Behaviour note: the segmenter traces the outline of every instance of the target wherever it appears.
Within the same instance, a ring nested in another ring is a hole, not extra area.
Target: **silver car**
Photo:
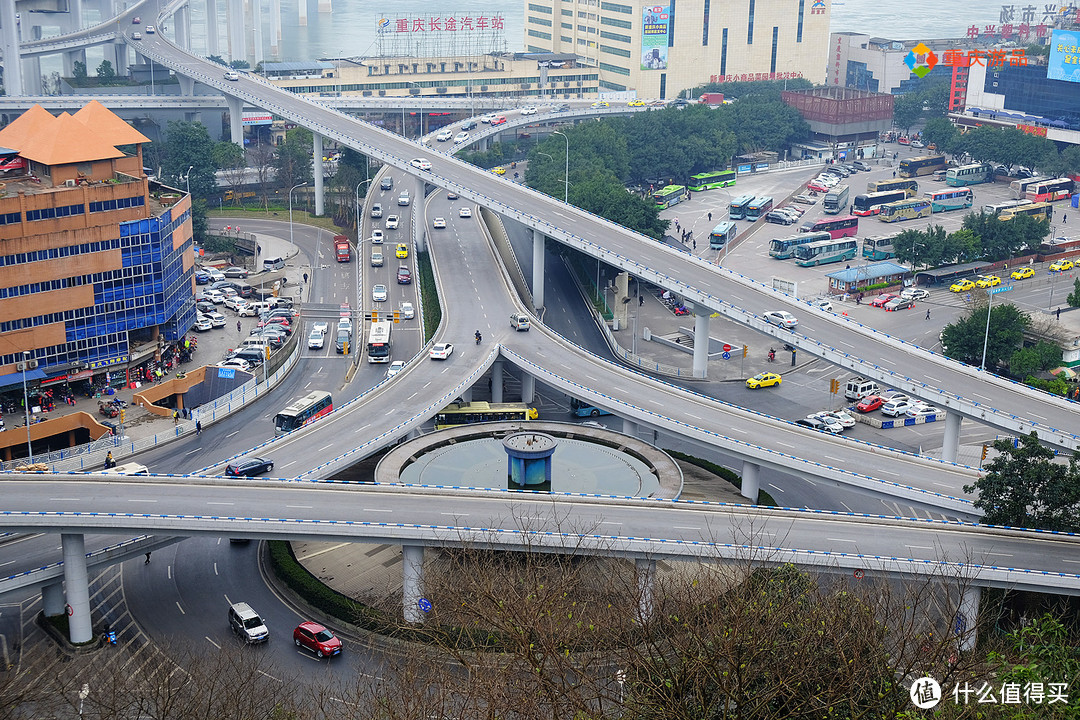
[[[790,329],[795,328],[798,324],[798,320],[791,314],[785,311],[769,311],[764,313],[763,317],[767,323]]]

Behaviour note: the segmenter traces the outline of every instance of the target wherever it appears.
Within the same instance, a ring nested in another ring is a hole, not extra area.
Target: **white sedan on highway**
[[[430,359],[435,360],[446,360],[453,353],[453,345],[449,343],[435,343],[432,347],[429,353]]]
[[[798,320],[791,314],[785,311],[769,311],[764,313],[763,317],[767,323],[790,329],[795,328],[798,324]]]
[[[420,169],[424,171],[429,171],[433,168],[429,160],[425,158],[415,158],[410,161],[410,165],[416,168]]]

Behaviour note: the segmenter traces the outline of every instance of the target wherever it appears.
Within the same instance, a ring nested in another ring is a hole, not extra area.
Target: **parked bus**
[[[838,262],[845,262],[854,259],[858,251],[858,242],[855,238],[837,239],[830,239],[802,245],[796,248],[795,255],[796,264],[803,266],[813,266]]]
[[[858,231],[858,217],[850,215],[832,219],[824,218],[804,224],[799,231],[805,233],[828,232],[833,239],[841,237],[854,237]]]
[[[867,183],[867,193],[874,193],[901,190],[905,191],[907,197],[914,197],[918,192],[918,181],[907,179],[893,179],[891,180],[873,181]]]
[[[959,188],[928,192],[925,198],[931,202],[931,211],[935,213],[953,210],[970,208],[973,204],[974,194],[969,187],[957,187]]]
[[[1010,184],[1011,193],[1014,199],[1022,200],[1026,200],[1026,195],[1027,189],[1040,182],[1044,182],[1052,179],[1045,176],[1036,176],[1031,178],[1014,180]]]
[[[440,429],[478,423],[535,420],[538,416],[537,410],[523,403],[491,403],[483,401],[470,402],[472,403],[456,402],[446,407],[435,416],[435,428]]]
[[[899,236],[899,232],[884,236],[863,239],[862,257],[873,260],[883,260],[895,257],[894,239]]]
[[[572,414],[578,417],[584,417],[588,416],[595,417],[603,415],[608,415],[612,414],[610,411],[594,406],[576,398],[570,398],[570,410]]]
[[[947,160],[944,156],[938,155],[933,156],[923,156],[901,160],[898,173],[900,177],[907,178],[933,174],[934,172],[947,168]]]
[[[770,256],[777,259],[788,259],[794,257],[796,248],[802,245],[823,240],[831,239],[832,236],[827,232],[803,232],[796,235],[788,237],[770,240],[769,253]]]
[[[314,391],[293,401],[290,405],[277,414],[274,419],[275,433],[280,434],[291,432],[328,414],[333,410],[331,393],[324,391]]]
[[[713,228],[709,236],[710,249],[722,249],[727,243],[735,238],[737,233],[737,225],[733,222],[722,222]]]
[[[679,185],[669,185],[653,192],[653,199],[656,206],[662,209],[675,205],[689,198],[687,187]]]
[[[1004,201],[1000,203],[983,205],[982,210],[982,214],[989,214],[1000,213],[1012,208],[1026,204],[1026,201],[1022,200],[1013,200],[1009,201]]]
[[[991,182],[994,178],[993,168],[989,165],[984,163],[975,163],[947,169],[946,177],[946,184],[950,186],[964,186]]]
[[[839,214],[845,210],[848,204],[850,189],[847,184],[835,186],[826,193],[823,202],[823,209],[826,214]]]
[[[914,198],[888,204],[883,207],[877,219],[886,222],[892,222],[929,217],[933,211],[930,201],[925,198]]]
[[[747,206],[746,213],[746,219],[755,220],[763,216],[771,210],[773,206],[773,198],[768,196],[758,196]]]
[[[1050,180],[1043,181],[1030,186],[1026,189],[1025,196],[1029,202],[1052,202],[1069,198],[1073,192],[1076,183],[1070,178],[1063,177]]]
[[[756,199],[751,195],[746,195],[735,198],[730,202],[728,215],[729,219],[734,220],[744,219],[746,217],[747,207]]]
[[[1047,203],[1033,203],[1018,206],[1004,211],[999,215],[999,219],[1003,221],[1011,219],[1018,215],[1028,215],[1040,219],[1051,220],[1053,210],[1052,206]]]
[[[387,363],[391,361],[392,349],[391,341],[392,321],[372,321],[367,346],[367,357],[369,363]]]
[[[907,190],[897,189],[896,190],[884,191],[858,195],[854,198],[852,214],[861,216],[878,215],[883,205],[908,198]]]
[[[737,173],[732,170],[723,170],[710,172],[702,173],[691,176],[688,186],[689,190],[696,192],[712,189],[723,188],[736,185]]]

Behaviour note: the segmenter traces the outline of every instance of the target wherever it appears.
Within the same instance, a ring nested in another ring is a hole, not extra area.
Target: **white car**
[[[224,79],[231,81],[238,81],[240,78],[239,74],[234,70],[228,70],[224,72]]]
[[[148,34],[155,34],[156,31],[154,26],[152,25],[147,25],[145,28],[145,32]]]
[[[226,297],[220,292],[216,290],[204,290],[201,296],[215,304],[222,304]]]
[[[844,429],[841,423],[836,419],[825,413],[817,413],[819,414],[808,415],[806,419],[816,419],[825,425],[824,429],[833,434],[840,434]]]
[[[818,413],[813,416],[823,419],[830,419],[836,421],[845,429],[852,427],[856,424],[856,419],[844,410],[838,410],[834,411],[827,411]]]
[[[204,315],[200,315],[193,326],[193,329],[199,332],[208,331],[213,327],[209,318]]]
[[[470,133],[462,131],[458,133],[454,138],[454,143],[457,144],[465,142],[470,139]]]
[[[438,229],[442,229],[446,228],[446,220],[442,217],[435,217],[433,220],[433,228]]]
[[[487,113],[489,114],[482,115],[479,119],[480,122],[484,124],[490,124],[493,119],[497,116],[497,113]]]
[[[316,329],[313,329],[309,335],[308,340],[308,349],[320,349],[324,347],[325,337],[325,332]]]
[[[229,368],[238,369],[247,372],[251,370],[251,365],[245,360],[241,358],[231,358],[231,359],[218,363],[216,367],[223,368]]]
[[[453,346],[449,343],[435,343],[432,347],[429,353],[430,360],[446,360],[453,353]]]
[[[424,171],[430,171],[432,168],[430,161],[425,158],[415,158],[410,161],[410,165],[416,168],[420,169]]]
[[[401,312],[402,316],[406,319],[413,319],[415,314],[414,307],[411,302],[403,302],[401,305]]]
[[[372,289],[372,297],[374,302],[385,302],[388,297],[388,293],[387,286],[383,284],[375,284]]]
[[[374,244],[382,244],[385,238],[384,233],[381,229],[376,228],[372,230],[371,242]]]
[[[946,414],[945,412],[933,406],[924,403],[922,404],[918,404],[907,411],[906,415],[913,418],[924,417],[932,415],[937,416]]]
[[[406,367],[406,363],[403,361],[393,361],[390,365],[386,373],[386,378],[390,378],[402,371]]]
[[[312,326],[312,331],[317,331],[326,334],[329,328],[329,323],[324,321],[322,322],[315,322]]]
[[[798,324],[798,320],[791,314],[785,311],[769,311],[764,313],[763,317],[767,323],[790,329],[795,328]]]
[[[245,300],[237,295],[227,297],[223,304],[225,307],[238,312],[247,305]]]
[[[910,143],[910,147],[915,148],[924,148],[926,144],[919,140],[915,140]]]
[[[537,108],[533,106],[528,106],[521,108],[520,113],[522,115],[533,115],[537,114]]]
[[[238,316],[245,317],[256,317],[260,309],[253,304],[246,303],[236,311]]]
[[[904,415],[916,405],[910,400],[905,398],[898,400],[891,400],[883,405],[881,409],[882,414],[893,417],[898,417]]]
[[[838,176],[830,174],[823,174],[816,177],[815,181],[829,187],[833,187],[839,183],[841,178]]]
[[[918,300],[929,298],[930,294],[927,290],[920,288],[907,288],[900,292],[900,297],[907,299]]]
[[[386,217],[385,225],[387,229],[397,229],[399,226],[399,217],[396,215],[390,215]]]
[[[226,320],[225,316],[219,313],[215,312],[207,315],[211,322],[214,328],[223,328],[226,324]]]
[[[459,218],[472,218],[472,213],[471,208],[467,207],[462,207],[459,211]]]
[[[827,311],[831,312],[833,308],[831,301],[826,298],[819,298],[810,301],[810,304]]]
[[[443,142],[451,140],[453,136],[453,131],[449,129],[445,129],[440,131],[436,137],[437,142]]]
[[[793,202],[808,205],[816,205],[818,198],[810,195],[804,194],[799,194],[793,197]]]

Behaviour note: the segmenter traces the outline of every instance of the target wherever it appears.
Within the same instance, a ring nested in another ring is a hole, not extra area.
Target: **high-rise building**
[[[143,170],[142,145],[149,140],[99,103],[93,102],[73,114],[54,116],[36,105],[0,131],[0,151],[20,175],[0,178],[0,389],[23,381],[15,366],[27,352],[39,364],[32,377],[46,382],[55,377],[87,377],[110,368],[121,369],[138,356],[153,358],[165,342],[179,340],[194,322],[193,248],[190,198],[185,193],[150,183]]]
[[[588,0],[526,0],[526,45],[529,52],[575,53],[581,62],[599,68],[601,92],[632,92],[643,98],[673,98],[683,90],[711,82],[805,77],[816,83],[824,82],[829,49],[829,0],[667,0],[663,2]]]

